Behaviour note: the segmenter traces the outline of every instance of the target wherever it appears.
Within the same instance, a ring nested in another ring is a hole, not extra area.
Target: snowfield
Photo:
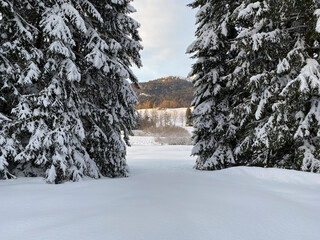
[[[248,168],[244,167],[212,172],[202,172],[192,169],[196,159],[189,156],[192,146],[134,146],[128,150],[128,161],[131,171],[131,178],[117,179],[85,180],[79,183],[68,183],[60,185],[47,185],[41,178],[0,181],[0,239],[12,240],[177,240],[318,240],[320,236],[320,175],[300,172],[276,169]]]

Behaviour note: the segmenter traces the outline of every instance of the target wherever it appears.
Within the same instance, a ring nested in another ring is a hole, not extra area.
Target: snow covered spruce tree
[[[267,133],[275,133],[274,136],[281,137],[279,132],[274,132],[273,119],[273,106],[279,99],[279,94],[285,83],[283,78],[278,73],[278,64],[283,60],[283,56],[290,50],[290,36],[283,21],[283,17],[288,15],[289,4],[285,1],[263,1],[245,0],[235,10],[232,15],[232,20],[235,24],[238,31],[237,37],[233,40],[231,48],[233,49],[234,57],[230,62],[233,67],[233,71],[226,77],[232,85],[236,92],[231,101],[230,118],[234,119],[235,127],[234,134],[237,140],[235,152],[236,165],[247,165],[272,166],[272,145],[273,143]]]
[[[75,43],[73,39],[72,31],[84,32],[84,22],[71,4],[66,1],[43,1],[40,10],[38,17],[33,24],[39,29],[36,43],[43,53],[40,69],[34,71],[37,77],[29,85],[30,91],[22,96],[18,106],[13,110],[20,122],[21,136],[20,141],[24,142],[23,151],[16,156],[15,160],[18,164],[15,170],[16,175],[23,174],[27,176],[44,176],[51,183],[60,183],[67,180],[78,181],[82,176],[99,177],[99,172],[93,160],[89,157],[83,144],[85,137],[84,129],[79,116],[81,109],[81,103],[75,83],[81,80],[81,75],[75,63],[75,54],[73,50]]]
[[[316,34],[315,15],[318,3],[311,1],[244,1],[234,13],[234,20],[237,24],[239,33],[232,47],[239,53],[233,62],[237,67],[231,78],[241,83],[245,87],[238,99],[234,102],[232,114],[235,118],[238,126],[236,135],[239,142],[235,153],[237,165],[247,165],[284,168],[311,171],[319,171],[319,160],[315,157],[317,148],[314,144],[318,142],[318,131],[314,130],[313,135],[301,133],[302,125],[318,130],[318,122],[313,120],[317,113],[317,96],[319,76],[317,64],[318,60],[313,58],[318,55],[317,40],[320,36]],[[315,103],[308,103],[314,99]]]
[[[310,0],[300,1],[290,1],[289,13],[284,20],[288,26],[287,30],[292,38],[290,42],[290,48],[288,52],[278,64],[277,73],[280,74],[285,83],[285,87],[282,90],[278,102],[273,106],[274,112],[274,130],[284,137],[274,138],[274,131],[269,131],[268,135],[272,141],[273,151],[274,157],[272,165],[293,169],[320,173],[320,67],[319,63],[320,57],[320,5],[319,1]]]
[[[33,66],[32,70],[33,76],[28,80],[23,76],[26,91],[19,97],[19,102],[13,111],[16,118],[17,132],[17,142],[21,142],[23,149],[15,158],[16,166],[14,170],[15,175],[38,176],[44,176],[49,183],[59,183],[70,180],[77,181],[84,176],[96,178],[101,176],[115,177],[128,175],[125,159],[126,151],[125,143],[121,140],[121,129],[125,134],[126,142],[136,117],[135,107],[137,99],[126,78],[130,78],[137,85],[137,80],[130,70],[131,63],[141,66],[139,51],[142,47],[139,42],[140,38],[137,31],[139,24],[126,15],[135,10],[129,5],[130,1],[102,1],[42,0],[32,4],[32,10],[37,5],[38,15],[30,20],[38,31],[34,40],[33,44],[42,51],[39,68]]]
[[[35,37],[37,30],[29,22],[28,16],[35,16],[35,9],[30,8],[30,1],[25,0],[12,2],[12,1],[1,0],[0,3],[0,178],[10,178],[15,177],[7,169],[13,170],[15,166],[14,162],[14,158],[21,149],[21,142],[17,141],[18,128],[17,120],[12,110],[17,106],[22,95],[28,91],[27,86],[34,79],[38,78],[38,65],[41,54],[34,45]]]
[[[230,49],[231,41],[236,35],[235,27],[230,20],[231,15],[236,6],[238,1],[232,1],[198,0],[189,5],[193,8],[200,8],[197,14],[197,20],[198,28],[196,34],[197,40],[188,48],[187,53],[194,54],[192,58],[198,58],[197,62],[193,65],[193,69],[190,75],[195,75],[194,84],[195,89],[193,104],[195,108],[193,115],[195,131],[193,139],[194,146],[193,155],[199,156],[195,168],[205,170],[212,170],[225,168],[234,164],[233,148],[234,150],[233,122],[228,117],[230,106],[230,100],[233,93],[232,86],[228,85],[225,77],[230,71],[228,64],[231,58]]]
[[[131,0],[117,1],[109,0],[107,1],[90,1],[92,5],[85,1],[80,1],[87,12],[84,17],[89,24],[87,26],[87,38],[80,35],[77,36],[81,55],[77,60],[83,75],[83,80],[79,85],[81,90],[80,95],[84,100],[83,105],[84,107],[81,116],[84,122],[87,133],[86,140],[86,148],[90,156],[96,163],[101,173],[105,176],[114,177],[127,175],[127,169],[125,160],[126,154],[126,148],[125,144],[121,138],[121,131],[123,131],[125,140],[128,144],[128,135],[132,134],[132,129],[137,118],[135,108],[138,102],[136,95],[126,79],[130,79],[134,84],[138,86],[138,81],[130,69],[132,63],[140,67],[141,63],[139,52],[142,48],[138,31],[139,24],[127,15],[135,11],[130,4]]]
[[[222,164],[219,156],[214,155],[218,148],[213,148],[209,154],[201,153],[196,166],[201,169],[218,169],[222,167],[244,165],[287,168],[308,171],[319,172],[319,110],[318,106],[319,76],[319,42],[319,38],[317,20],[320,16],[318,2],[312,0],[304,1],[261,1],[243,0],[239,6],[235,8],[228,19],[237,31],[236,37],[232,39],[228,54],[229,58],[223,68],[228,70],[218,78],[224,81],[227,87],[223,99],[228,99],[228,104],[225,113],[229,112],[224,119],[228,119],[227,123],[232,126],[232,131],[222,133],[221,142],[225,141],[233,144],[231,148],[233,162],[229,164]],[[208,93],[204,87],[196,94],[202,96]],[[210,117],[208,113],[202,111],[201,118]],[[208,59],[198,55],[199,61],[203,62]],[[211,147],[212,143],[207,139],[204,145]],[[218,52],[212,55],[212,59],[222,53]],[[200,137],[209,136],[204,132],[200,133]],[[235,137],[230,141],[229,132]],[[211,120],[216,118],[220,114],[214,114]],[[208,125],[215,126],[214,121]],[[215,68],[210,66],[208,71]],[[200,149],[196,144],[195,150]],[[201,126],[201,121],[197,124]]]

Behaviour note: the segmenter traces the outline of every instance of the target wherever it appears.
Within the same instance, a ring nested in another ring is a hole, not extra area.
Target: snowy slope
[[[86,180],[79,183],[69,183],[61,185],[47,185],[40,179],[21,179],[9,181],[0,181],[0,239],[13,240],[140,240],[287,240],[318,240],[320,235],[320,175],[276,169],[244,168],[236,168],[213,172],[202,172],[192,169],[195,161],[190,155],[191,146],[135,146],[129,149],[128,163],[131,169],[131,177],[123,179]]]

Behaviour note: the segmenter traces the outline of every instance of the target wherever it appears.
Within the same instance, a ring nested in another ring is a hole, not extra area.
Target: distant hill
[[[139,104],[138,108],[142,108],[163,107],[165,108],[190,107],[193,95],[193,85],[190,79],[184,78],[182,77],[170,76],[168,77],[160,78],[152,81],[140,83],[141,89],[134,88],[137,94],[139,100]]]

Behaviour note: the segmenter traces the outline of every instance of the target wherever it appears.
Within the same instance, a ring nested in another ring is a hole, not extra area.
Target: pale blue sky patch
[[[141,24],[140,33],[143,40],[144,49],[141,54],[142,54],[143,67],[140,69],[134,68],[134,72],[141,82],[147,81],[162,77],[173,75],[182,76],[186,77],[190,71],[193,60],[190,59],[190,55],[185,54],[187,47],[194,41],[195,23],[195,11],[186,6],[192,0],[134,0],[132,4],[138,11],[131,16]]]

